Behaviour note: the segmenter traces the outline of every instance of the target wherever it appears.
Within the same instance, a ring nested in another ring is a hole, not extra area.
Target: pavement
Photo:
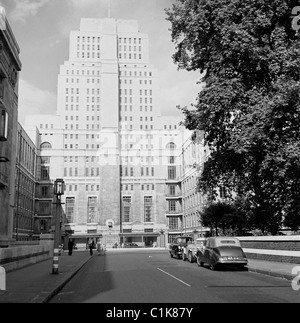
[[[47,260],[6,273],[6,291],[0,291],[0,303],[46,303],[61,290],[92,257],[96,256],[96,253],[91,257],[88,250],[74,251],[71,257],[66,250],[59,258],[59,274],[52,274],[52,259]],[[296,274],[292,274],[293,267],[300,266],[300,264],[258,260],[248,259],[248,271],[271,276],[291,281],[295,278]],[[113,249],[107,253],[118,251]]]

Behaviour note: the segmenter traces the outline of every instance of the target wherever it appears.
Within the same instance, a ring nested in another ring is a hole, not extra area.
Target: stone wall
[[[42,235],[39,244],[33,245],[19,245],[17,244],[8,248],[0,248],[0,266],[4,267],[7,272],[18,269],[33,264],[46,260],[53,257],[53,237],[50,233],[49,235]]]
[[[249,259],[254,259],[271,261],[284,262],[295,263],[300,264],[300,235],[295,235],[293,236],[276,236],[242,237],[237,237],[241,242],[242,247],[246,254]]]

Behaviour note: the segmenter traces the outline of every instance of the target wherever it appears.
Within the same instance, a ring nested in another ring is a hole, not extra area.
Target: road
[[[105,256],[95,255],[69,283],[52,299],[50,303],[107,303],[111,304],[124,303],[171,303],[175,304],[194,303],[300,303],[299,292],[293,290],[290,282],[281,279],[246,271],[231,270],[212,271],[207,267],[202,268],[193,263],[171,258],[167,251],[150,249],[140,249],[136,250],[127,249],[108,251]]]

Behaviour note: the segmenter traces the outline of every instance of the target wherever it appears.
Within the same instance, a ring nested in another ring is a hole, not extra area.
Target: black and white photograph
[[[300,303],[300,1],[294,0],[0,0],[0,304],[76,304],[89,303],[98,304],[97,317],[106,320],[193,320],[203,316],[203,304],[268,303]],[[213,306],[208,317],[214,319]]]

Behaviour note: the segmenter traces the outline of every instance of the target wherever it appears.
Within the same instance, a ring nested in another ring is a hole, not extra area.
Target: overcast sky
[[[22,63],[22,70],[20,74],[19,95],[19,121],[23,124],[25,115],[41,113],[56,114],[57,77],[59,72],[59,67],[69,58],[69,36],[71,30],[79,30],[80,18],[105,18],[108,14],[108,0],[0,0],[0,4],[5,8],[8,19],[21,50],[20,56]],[[165,8],[170,8],[176,0],[111,0],[111,17],[118,19],[133,19],[138,21],[140,31],[149,35],[150,47],[150,61],[159,71],[161,90],[161,103],[163,115],[179,115],[180,111],[176,107],[177,105],[188,106],[195,102],[197,95],[201,88],[197,82],[200,78],[198,72],[178,71],[177,66],[173,63],[172,56],[175,51],[175,46],[171,40],[170,24],[166,19]]]

